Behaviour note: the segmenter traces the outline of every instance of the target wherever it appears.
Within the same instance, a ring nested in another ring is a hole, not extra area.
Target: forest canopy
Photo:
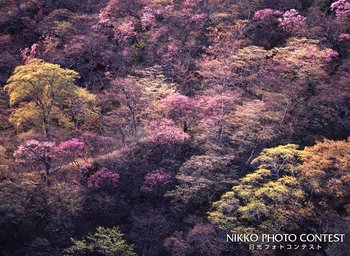
[[[22,256],[99,255],[151,256],[166,255],[180,256],[263,255],[249,250],[248,244],[228,244],[224,236],[228,233],[264,233],[303,234],[340,233],[350,235],[350,20],[350,2],[346,0],[233,0],[229,1],[157,0],[61,0],[0,0],[0,194],[0,255]],[[269,255],[312,255],[347,256],[350,248],[349,239],[341,243],[322,244],[318,251],[287,250],[265,251]]]

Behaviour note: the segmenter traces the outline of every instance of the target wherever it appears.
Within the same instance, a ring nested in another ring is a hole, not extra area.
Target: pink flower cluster
[[[99,15],[99,24],[102,26],[106,26],[110,25],[111,21],[108,15],[105,11],[102,10],[100,14]]]
[[[54,153],[55,143],[53,142],[46,142],[48,141],[43,142],[36,140],[29,140],[24,143],[25,144],[20,145],[14,153],[13,156],[15,157],[16,161],[16,162],[23,163],[33,163],[38,161],[42,161],[42,159],[54,158],[55,154]]]
[[[342,20],[347,18],[350,17],[350,3],[345,0],[339,0],[331,4],[331,10],[334,11],[335,11],[336,17],[337,19]]]
[[[173,53],[177,53],[179,51],[179,47],[173,42],[172,42],[168,44],[167,48],[169,52]]]
[[[269,20],[272,17],[278,17],[279,15],[278,21],[280,26],[285,30],[289,32],[295,32],[300,29],[304,24],[305,26],[306,17],[300,15],[298,11],[294,9],[289,10],[285,12],[284,13],[278,10],[275,10],[267,8],[268,9],[264,9],[256,11],[254,15],[254,20],[261,22],[265,22]]]
[[[193,99],[184,95],[177,93],[172,93],[160,101],[159,105],[168,115],[171,118],[182,116],[190,116],[195,114],[197,107],[197,102]],[[172,49],[174,49],[173,46]]]
[[[115,39],[119,41],[124,42],[128,40],[136,35],[135,29],[135,25],[133,20],[131,19],[125,19],[114,28],[115,35]]]
[[[338,57],[339,55],[340,54],[336,51],[331,49],[329,50],[328,50],[326,54],[325,61],[328,62],[332,61],[333,59]]]
[[[289,32],[294,32],[298,31],[301,27],[305,25],[306,17],[300,15],[298,11],[294,9],[290,9],[292,10],[286,11],[283,15],[283,17],[278,19],[280,23],[280,26],[285,30]]]
[[[339,53],[336,51],[332,49],[328,48],[322,50],[315,48],[311,48],[311,46],[308,50],[307,54],[305,54],[302,58],[303,61],[307,61],[310,64],[326,65],[330,62],[332,61],[339,56]]]
[[[180,143],[189,140],[190,136],[175,126],[173,121],[168,119],[162,119],[160,120],[155,120],[150,122],[148,126],[148,128],[146,132],[147,134],[147,138],[149,141],[158,143],[163,144]]]
[[[77,180],[72,180],[69,184],[72,188],[77,190],[81,188],[81,185],[79,181]]]
[[[58,154],[68,156],[77,156],[82,157],[83,155],[83,150],[85,145],[84,142],[83,142],[76,138],[74,138],[69,140],[61,142],[55,149],[55,152]]]
[[[151,26],[156,23],[156,18],[154,14],[152,9],[148,7],[145,7],[143,13],[141,17],[141,24],[144,29]]]
[[[18,147],[18,149],[14,152],[13,156],[14,156],[17,162],[24,163],[28,163],[41,162],[47,159],[57,159],[81,157],[83,155],[84,143],[79,140],[76,138],[61,142],[57,147],[55,142],[46,141],[30,140],[27,141]]]
[[[141,187],[141,191],[147,193],[153,191],[156,187],[164,185],[169,183],[171,179],[171,175],[165,171],[163,170],[155,170],[145,175],[144,179],[143,184]]]
[[[268,9],[264,9],[256,11],[254,15],[254,20],[260,21],[263,22],[267,20],[272,16],[278,16],[283,14],[284,13],[278,10],[275,10],[267,8]]]
[[[119,174],[112,171],[107,168],[104,167],[102,168],[89,177],[88,182],[88,187],[97,189],[106,186],[117,187],[119,183],[120,174],[119,176]]]
[[[237,96],[233,94],[227,92],[224,94],[215,94],[212,96],[202,96],[198,98],[199,112],[199,116],[202,118],[208,118],[217,117],[228,112],[232,111],[235,105],[235,101],[237,100]]]
[[[350,40],[350,34],[344,33],[342,34],[341,34],[337,37],[341,40]]]
[[[32,48],[27,48],[21,49],[21,53],[23,61],[26,63],[30,60],[37,57],[39,53],[39,46],[38,44],[34,44],[30,47]]]
[[[192,22],[199,22],[197,23],[203,22],[206,16],[203,14],[195,14],[190,17],[190,18]]]
[[[114,6],[118,3],[117,0],[112,0],[111,2],[110,0],[106,7],[101,10],[99,15],[99,19],[98,23],[93,26],[92,28],[97,30],[102,28],[103,27],[107,27],[112,26],[113,19],[110,17],[114,16],[112,14],[113,5]]]

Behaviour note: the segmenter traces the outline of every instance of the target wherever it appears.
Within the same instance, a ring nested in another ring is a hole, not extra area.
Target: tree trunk
[[[43,125],[43,132],[46,139],[48,142],[50,139],[49,128],[46,120],[44,120]]]
[[[51,185],[50,179],[49,175],[50,177],[50,171],[51,167],[50,163],[45,163],[45,182],[48,187]]]
[[[188,125],[186,120],[184,121],[183,122],[183,132],[187,133],[188,129]]]

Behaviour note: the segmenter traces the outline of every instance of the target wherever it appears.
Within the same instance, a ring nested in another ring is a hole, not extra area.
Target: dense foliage
[[[61,0],[0,0],[0,190],[0,255],[28,256],[91,255],[167,255],[182,256],[251,255],[247,245],[227,243],[225,234],[233,232],[258,233],[350,233],[350,2],[346,0],[233,0],[229,1],[159,0]],[[327,244],[312,255],[348,255],[350,244],[347,240],[344,244]],[[269,251],[270,255],[309,255],[299,250],[291,251]]]

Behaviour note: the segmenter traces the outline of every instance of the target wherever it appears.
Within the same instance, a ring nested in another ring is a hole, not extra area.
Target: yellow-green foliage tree
[[[78,73],[72,70],[61,68],[59,65],[48,63],[38,59],[33,59],[25,65],[17,67],[12,75],[8,80],[5,89],[8,93],[10,97],[10,106],[14,109],[10,117],[10,122],[17,128],[24,129],[41,127],[46,138],[50,138],[50,130],[53,126],[69,128],[76,127],[88,127],[95,123],[99,116],[99,110],[96,104],[95,96],[83,88],[78,87],[74,82],[79,77]]]
[[[133,247],[127,244],[123,237],[124,235],[118,227],[106,228],[99,226],[94,234],[89,234],[87,237],[80,240],[71,239],[73,243],[73,245],[65,250],[65,255],[109,255],[132,256],[137,256],[133,249]]]
[[[209,219],[214,223],[218,224],[223,229],[231,231],[247,233],[268,232],[280,232],[297,228],[300,221],[312,214],[312,206],[307,203],[305,194],[297,177],[295,177],[302,153],[302,151],[298,150],[296,145],[288,144],[289,145],[280,146],[263,150],[261,154],[253,160],[252,164],[258,164],[258,169],[242,178],[239,185],[233,187],[232,190],[224,194],[221,199],[213,204],[214,208],[209,214]]]

